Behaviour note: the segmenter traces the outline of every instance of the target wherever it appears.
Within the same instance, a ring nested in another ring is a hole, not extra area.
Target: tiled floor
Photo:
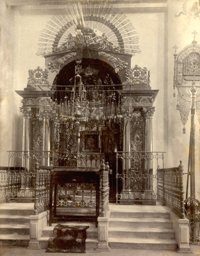
[[[1,248],[0,251],[0,256],[65,256],[91,256],[95,255],[104,256],[193,256],[200,256],[200,245],[198,246],[192,246],[192,252],[190,253],[181,253],[170,251],[163,251],[139,250],[113,249],[108,252],[102,252],[92,251],[82,254],[84,253],[46,253],[45,250],[32,250],[25,248],[15,248],[17,247],[9,248]]]

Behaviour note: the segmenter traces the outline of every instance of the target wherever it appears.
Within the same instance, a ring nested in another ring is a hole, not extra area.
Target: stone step
[[[24,235],[13,233],[11,234],[0,234],[0,245],[5,246],[12,246],[23,247],[27,247],[29,243],[30,237],[29,235]]]
[[[6,215],[0,214],[0,224],[5,224],[5,223],[9,224],[13,223],[12,224],[18,223],[19,224],[29,223],[30,216],[16,215],[4,214]]]
[[[171,239],[175,239],[175,234],[173,230],[171,229],[153,228],[146,228],[142,229],[140,228],[136,229],[116,228],[111,228],[113,229],[109,229],[109,238],[119,238],[123,237],[130,238],[143,238],[162,239],[166,239],[170,240]]]
[[[30,231],[30,229],[29,224],[14,224],[16,225],[10,224],[0,224],[0,234],[10,234],[14,236],[15,235],[29,235]]]
[[[116,211],[133,212],[143,212],[141,213],[148,212],[165,213],[169,213],[169,209],[165,206],[159,205],[129,205],[113,204],[109,204],[109,209],[112,211]]]
[[[139,227],[144,228],[156,228],[160,227],[170,229],[172,228],[172,223],[170,220],[163,218],[110,218],[109,221],[109,228],[114,228],[112,227],[119,228],[123,227],[128,228],[135,228]]]
[[[110,217],[113,218],[161,218],[170,219],[170,214],[167,212],[137,212],[129,211],[119,210],[117,211],[111,211],[110,213]]]
[[[14,203],[10,202],[8,203],[4,203],[0,204],[0,215],[21,215],[26,216],[33,215],[34,213],[34,204],[32,203]]]
[[[93,250],[97,248],[97,243],[98,243],[97,239],[93,238],[87,238],[86,241],[86,251],[91,250]],[[42,249],[46,249],[48,245],[49,237],[41,237],[39,240],[40,248]]]
[[[136,249],[155,250],[173,250],[173,251],[177,249],[177,244],[175,240],[154,239],[150,239],[142,238],[144,239],[138,238],[132,238],[123,237],[119,238],[109,238],[109,244],[111,248],[117,248]]]

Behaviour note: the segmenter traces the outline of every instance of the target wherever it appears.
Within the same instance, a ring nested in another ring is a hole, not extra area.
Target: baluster
[[[109,167],[108,163],[104,164],[106,163],[102,162],[101,169],[101,174],[100,185],[101,193],[100,191],[101,197],[101,217],[103,217],[107,215],[108,208],[109,192],[109,179],[108,175],[109,171]]]

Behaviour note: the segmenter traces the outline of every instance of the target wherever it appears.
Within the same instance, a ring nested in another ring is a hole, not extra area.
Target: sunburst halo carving
[[[121,53],[134,54],[139,52],[138,40],[138,36],[131,22],[127,18],[127,17],[118,10],[114,9],[112,3],[107,0],[103,0],[99,2],[94,1],[90,0],[87,0],[81,3],[79,2],[73,4],[67,5],[65,9],[66,15],[53,16],[47,24],[45,29],[41,33],[39,41],[39,48],[38,55],[47,55],[55,52],[68,40],[69,34],[76,35],[77,31],[77,28],[87,28],[92,29],[97,36],[105,35],[109,41],[114,47],[118,48]]]

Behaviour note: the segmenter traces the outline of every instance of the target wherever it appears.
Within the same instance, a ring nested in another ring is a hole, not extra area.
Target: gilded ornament
[[[41,90],[47,87],[47,88],[49,87],[48,76],[48,72],[45,68],[44,70],[38,66],[36,69],[29,70],[28,72],[29,74],[27,86],[27,89],[32,90]]]

